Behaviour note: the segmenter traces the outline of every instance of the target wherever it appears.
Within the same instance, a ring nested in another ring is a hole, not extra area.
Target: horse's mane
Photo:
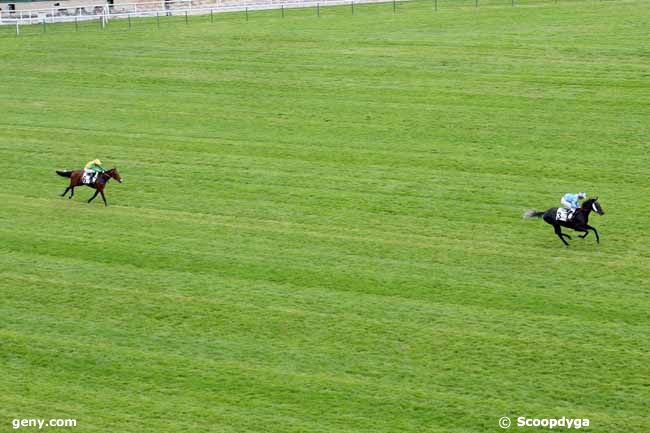
[[[588,198],[590,199],[586,199],[582,204],[580,208],[583,209],[590,209],[593,203],[597,201],[597,198]]]

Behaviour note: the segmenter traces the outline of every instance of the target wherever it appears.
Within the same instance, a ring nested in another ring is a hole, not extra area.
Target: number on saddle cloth
[[[83,184],[90,185],[94,182],[94,179],[96,175],[96,173],[92,171],[86,171],[84,174],[82,181]]]
[[[571,221],[573,217],[575,211],[571,209],[562,208],[558,208],[556,215],[556,220],[566,222]]]

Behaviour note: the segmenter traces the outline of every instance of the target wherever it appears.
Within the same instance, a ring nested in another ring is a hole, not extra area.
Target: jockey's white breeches
[[[573,208],[572,204],[567,201],[563,198],[561,199],[561,203],[565,208],[569,209],[573,209]]]

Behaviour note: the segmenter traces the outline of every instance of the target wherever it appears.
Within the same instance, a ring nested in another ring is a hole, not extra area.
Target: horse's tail
[[[70,178],[73,172],[72,170],[56,170],[56,173],[60,176]]]
[[[538,218],[542,216],[545,212],[543,211],[537,211],[530,209],[523,214],[523,219],[525,219],[534,218],[532,217]]]

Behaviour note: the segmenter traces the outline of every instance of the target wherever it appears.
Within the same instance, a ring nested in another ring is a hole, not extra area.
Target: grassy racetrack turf
[[[150,19],[129,32],[124,21],[111,23],[106,31],[67,26],[25,28],[20,39],[1,27],[0,50],[0,431],[10,431],[13,418],[75,418],[79,427],[47,431],[160,433],[235,432],[453,432],[462,433],[497,432],[500,416],[590,418],[589,432],[650,432],[649,304],[650,254],[647,238],[649,216],[650,12],[647,1],[524,3],[514,8],[507,2],[453,4],[442,1],[436,14],[430,2],[390,5],[358,6],[352,18],[349,8],[290,11],[283,20],[277,11],[252,13],[247,24],[241,14],[193,17],[191,23],[164,21],[159,32]],[[582,190],[600,197],[607,215],[591,219],[602,235],[599,246],[592,235],[565,248],[544,221],[520,219],[524,209],[556,207],[563,192]],[[92,191],[78,188],[72,201],[58,196],[68,183],[53,170],[80,167],[93,157],[118,167],[126,182],[107,186],[108,206],[84,203]],[[547,431],[512,427],[509,431]]]

